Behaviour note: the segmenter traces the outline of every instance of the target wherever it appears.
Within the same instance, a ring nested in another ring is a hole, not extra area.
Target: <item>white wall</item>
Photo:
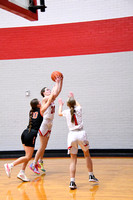
[[[0,74],[2,75],[0,81],[1,101],[0,108],[1,112],[0,119],[0,133],[1,137],[0,144],[0,150],[18,150],[22,149],[20,138],[21,133],[28,123],[28,113],[30,108],[29,103],[31,99],[36,97],[41,100],[40,91],[43,86],[52,87],[54,82],[50,78],[51,72],[55,70],[61,71],[64,75],[64,80],[63,89],[60,95],[64,101],[67,99],[67,95],[70,90],[74,92],[77,99],[83,107],[83,116],[85,129],[87,132],[91,148],[99,148],[103,149],[110,148],[132,148],[133,117],[132,119],[133,108],[132,104],[133,100],[133,52],[128,52],[126,53],[117,53],[67,57],[34,59],[0,61]],[[66,148],[67,131],[68,131],[65,119],[58,116],[58,105],[56,101],[56,111],[53,129],[48,147],[48,149],[62,149]],[[25,95],[25,90],[30,90],[31,94],[28,98]]]

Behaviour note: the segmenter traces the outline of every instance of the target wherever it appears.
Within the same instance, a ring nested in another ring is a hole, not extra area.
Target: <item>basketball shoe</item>
[[[24,173],[20,172],[19,173],[17,176],[18,179],[20,179],[25,182],[29,182],[31,180],[29,179],[28,179]]]
[[[38,165],[38,169],[39,168],[44,172],[46,172],[46,170],[45,170],[43,165],[43,161],[40,162],[39,160],[37,164]]]
[[[32,162],[30,166],[29,166],[32,171],[37,174],[40,174],[39,169],[38,171],[38,167],[37,163],[34,167]]]
[[[71,190],[77,189],[77,187],[74,181],[71,181],[69,187]]]
[[[11,177],[11,168],[10,164],[6,163],[5,165],[4,163],[4,166],[6,173],[9,178]]]
[[[89,175],[89,182],[98,182],[98,179],[93,175]]]

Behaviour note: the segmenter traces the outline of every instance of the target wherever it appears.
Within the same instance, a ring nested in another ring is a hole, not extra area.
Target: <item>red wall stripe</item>
[[[121,52],[129,51],[133,51],[133,17],[127,17],[125,18],[120,18],[88,22],[84,22],[65,24],[29,27],[5,28],[0,28],[0,59],[15,59],[32,58],[53,57],[64,56],[83,55],[104,53]]]

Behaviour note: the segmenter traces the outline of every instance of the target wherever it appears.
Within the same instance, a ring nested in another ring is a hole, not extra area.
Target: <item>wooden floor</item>
[[[88,182],[88,175],[86,167],[84,158],[78,158],[76,178],[77,190],[70,191],[69,186],[69,168],[70,158],[46,158],[45,163],[46,171],[47,169],[46,175],[42,173],[39,175],[34,174],[28,167],[26,171],[26,175],[31,179],[31,182],[24,183],[16,177],[20,169],[21,165],[19,165],[13,168],[11,178],[7,177],[3,166],[5,162],[11,162],[15,159],[0,159],[0,200],[133,200],[133,158],[92,158],[94,167],[95,176],[100,180],[99,185],[93,184]]]

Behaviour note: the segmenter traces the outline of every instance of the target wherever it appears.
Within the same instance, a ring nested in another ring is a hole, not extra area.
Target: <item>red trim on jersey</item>
[[[89,145],[87,144],[84,145],[85,147]]]
[[[69,146],[68,149],[69,150],[73,147],[71,146]]]
[[[43,135],[41,131],[40,130],[39,128],[39,132],[41,136],[46,136],[51,133],[51,130],[49,130]]]
[[[42,133],[39,128],[39,133],[42,137],[43,135]]]
[[[133,51],[133,16],[129,17],[103,20],[83,22],[63,24],[53,25],[33,26],[29,27],[5,28],[0,28],[0,60],[11,59],[39,58],[52,57],[70,56],[79,55],[83,55],[107,53]]]
[[[46,136],[51,133],[51,130],[48,130],[46,134],[43,136]]]
[[[75,125],[78,125],[77,118],[76,120],[76,115],[74,113],[74,119]]]

